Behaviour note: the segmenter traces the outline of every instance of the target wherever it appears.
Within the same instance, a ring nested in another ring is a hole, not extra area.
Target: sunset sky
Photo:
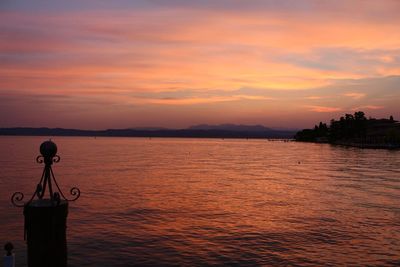
[[[65,1],[45,0],[0,0],[0,127],[26,126],[95,129],[156,126],[178,128],[203,123],[261,124],[269,127],[292,128],[310,127],[321,120],[326,122],[343,114],[362,110],[370,117],[400,117],[400,0],[340,0],[336,1],[312,0],[151,0],[144,1],[124,0],[71,0]]]

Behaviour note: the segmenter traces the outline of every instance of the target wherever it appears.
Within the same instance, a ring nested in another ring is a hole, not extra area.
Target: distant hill
[[[275,130],[258,125],[252,126],[227,124],[225,125],[212,126],[208,125],[201,125],[193,126],[187,129],[164,129],[160,128],[130,129],[118,129],[96,130],[82,130],[74,129],[52,128],[31,128],[27,127],[7,128],[0,128],[0,135],[7,135],[38,136],[87,136],[132,137],[171,137],[194,138],[286,138],[293,138],[295,134],[295,131],[285,130]]]
[[[225,130],[229,131],[250,132],[266,132],[275,131],[271,129],[260,125],[241,125],[229,124],[211,125],[205,124],[201,124],[199,125],[195,125],[188,128],[188,129],[193,130]]]
[[[169,130],[168,128],[160,127],[135,127],[131,128],[128,128],[132,130],[136,130],[143,131],[141,130],[148,131],[164,130]]]

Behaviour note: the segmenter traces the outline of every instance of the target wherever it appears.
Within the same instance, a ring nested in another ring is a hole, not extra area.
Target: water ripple
[[[350,149],[320,144],[269,142],[262,140],[159,139],[123,138],[57,138],[53,139],[58,143],[62,161],[53,168],[62,187],[79,186],[82,192],[81,198],[70,206],[68,225],[69,266],[197,266],[212,265],[259,266],[400,266],[400,153],[391,151]],[[0,137],[0,151],[13,156],[1,157],[0,236],[2,240],[12,240],[17,248],[18,262],[26,262],[26,249],[23,240],[23,213],[9,205],[9,193],[18,190],[31,191],[41,171],[40,166],[31,165],[42,137]]]

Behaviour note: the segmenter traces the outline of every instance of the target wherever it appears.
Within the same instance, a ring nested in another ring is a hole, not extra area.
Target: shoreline
[[[279,139],[293,139],[296,131],[282,130],[270,130],[256,131],[216,129],[172,129],[150,130],[124,129],[92,130],[63,129],[61,128],[0,128],[0,136],[76,136],[99,137],[133,137],[156,138],[215,138],[238,139],[236,138],[245,139],[266,139],[270,138]]]
[[[297,140],[296,142],[310,143],[321,144],[327,144],[335,146],[350,147],[358,148],[363,149],[377,149],[396,150],[400,150],[400,144],[388,143],[361,143],[353,142],[341,141],[331,142],[311,141],[299,141]]]
[[[335,145],[349,147],[354,147],[364,149],[380,149],[399,150],[400,148],[400,144],[388,143],[360,143],[354,142],[336,141],[338,142],[331,143],[329,144]]]

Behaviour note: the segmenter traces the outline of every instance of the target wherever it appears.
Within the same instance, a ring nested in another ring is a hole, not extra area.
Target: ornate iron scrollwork
[[[36,162],[40,164],[45,163],[45,164],[40,182],[37,184],[36,189],[31,198],[25,203],[23,201],[25,195],[21,192],[16,192],[12,195],[11,200],[14,206],[20,207],[24,207],[30,203],[34,200],[35,196],[39,199],[43,199],[47,189],[48,191],[49,199],[57,206],[61,200],[68,201],[73,201],[77,200],[80,196],[80,190],[76,187],[72,187],[70,190],[70,194],[73,198],[67,198],[63,193],[54,175],[52,168],[52,164],[60,162],[60,156],[56,154],[57,152],[57,147],[55,143],[50,140],[45,142],[41,144],[40,149],[41,154],[36,158]],[[53,190],[53,183],[55,184],[57,190]]]

